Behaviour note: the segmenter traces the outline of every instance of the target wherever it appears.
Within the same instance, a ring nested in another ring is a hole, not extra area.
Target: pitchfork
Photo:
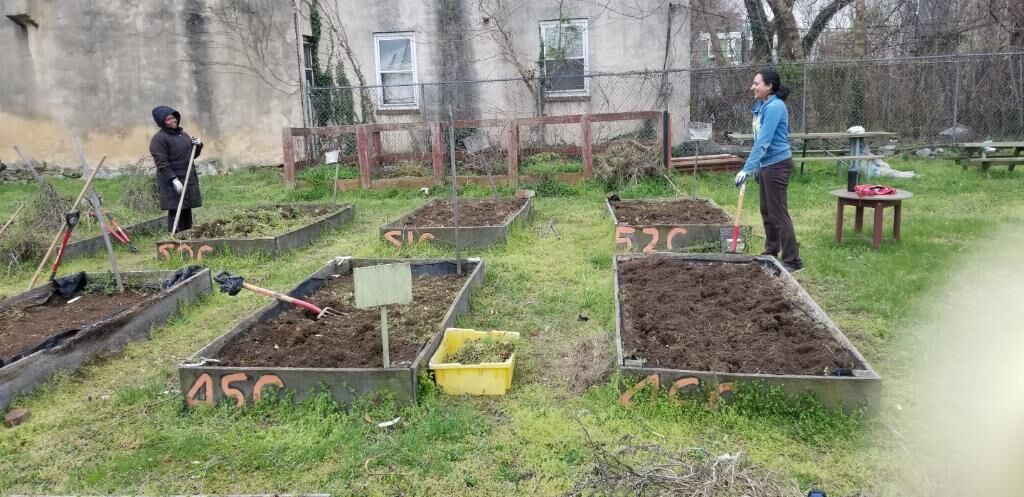
[[[285,302],[310,311],[316,314],[316,321],[325,316],[342,316],[346,315],[328,307],[320,308],[308,302],[267,289],[256,286],[245,282],[243,277],[233,275],[227,271],[223,271],[214,276],[214,280],[220,285],[220,291],[231,296],[237,295],[242,288]]]

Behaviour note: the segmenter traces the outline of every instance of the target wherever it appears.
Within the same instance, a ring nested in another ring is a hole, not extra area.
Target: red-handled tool
[[[80,211],[71,211],[64,214],[65,220],[65,230],[58,253],[52,266],[49,278],[50,282],[54,280],[66,248],[71,237],[74,229],[78,223],[80,218]]]
[[[345,315],[328,307],[320,308],[308,302],[271,290],[255,286],[244,282],[242,276],[235,276],[225,270],[214,276],[214,281],[220,285],[221,292],[227,293],[232,296],[237,295],[242,288],[285,302],[310,311],[316,314],[316,320],[326,315],[337,316]]]

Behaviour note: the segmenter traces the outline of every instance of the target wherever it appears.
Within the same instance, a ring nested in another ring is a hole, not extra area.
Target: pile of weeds
[[[601,153],[594,155],[594,176],[608,187],[614,189],[629,185],[635,185],[644,178],[659,176],[661,169],[657,147],[645,145],[634,139],[624,139],[613,142]]]
[[[687,496],[700,497],[728,496],[777,497],[801,495],[799,485],[748,461],[741,453],[716,455],[702,448],[690,448],[679,451],[665,449],[659,444],[634,445],[628,437],[620,441],[621,448],[612,451],[604,444],[595,443],[583,427],[584,435],[594,456],[593,467],[589,474],[565,495],[573,497],[599,495]]]
[[[64,205],[70,205],[69,201],[61,199],[62,205],[54,205],[51,201],[51,196],[42,190],[32,197],[19,215],[3,234],[0,240],[0,264],[4,273],[8,275],[15,271],[20,265],[26,262],[40,260],[45,253],[53,236],[64,226]]]
[[[182,233],[183,238],[188,239],[234,238],[246,238],[275,235],[292,228],[307,224],[316,218],[324,216],[333,211],[334,207],[330,206],[314,206],[262,206],[236,210],[215,221],[200,224]]]
[[[455,353],[448,357],[447,362],[465,364],[498,363],[508,360],[516,348],[513,342],[502,342],[490,336],[486,337],[465,342],[459,350]]]
[[[159,194],[156,180],[153,173],[155,166],[152,158],[148,156],[139,159],[134,166],[128,170],[125,176],[124,189],[120,202],[123,206],[132,211],[145,212],[155,211],[159,209]]]

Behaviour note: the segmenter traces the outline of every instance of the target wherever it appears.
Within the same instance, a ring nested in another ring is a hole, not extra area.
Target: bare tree
[[[190,32],[183,35],[203,49],[191,55],[195,63],[259,79],[280,92],[293,95],[299,88],[300,84],[294,69],[294,51],[281,50],[282,40],[287,40],[292,27],[291,16],[291,5],[273,0],[217,0],[202,11],[193,13],[194,19],[190,20]]]
[[[322,3],[315,0],[303,0],[309,9],[316,9],[320,16],[321,21],[326,24],[329,34],[329,42],[328,51],[333,57],[334,52],[340,50],[346,59],[359,87],[360,99],[360,111],[362,122],[375,122],[375,105],[365,76],[362,70],[362,66],[352,47],[340,13],[330,6],[331,2]]]
[[[806,33],[801,37],[799,28],[794,11],[796,0],[766,0],[774,17],[769,21],[761,0],[743,0],[751,27],[753,41],[752,60],[766,60],[774,47],[780,58],[786,60],[802,60],[811,50],[821,34],[838,13],[853,2],[853,0],[832,0],[822,7],[817,9]],[[778,37],[778,47],[774,46],[772,39],[774,35]]]

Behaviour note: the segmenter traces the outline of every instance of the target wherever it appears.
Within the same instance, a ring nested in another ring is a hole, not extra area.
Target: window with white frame
[[[377,65],[377,83],[382,86],[381,103],[383,107],[415,108],[418,104],[415,46],[415,39],[413,33],[387,33],[374,35],[375,52]]]
[[[564,20],[544,21],[540,23],[543,74],[545,78],[545,89],[549,95],[588,95],[589,83],[585,76],[589,70],[588,43],[588,23],[586,19],[570,19]]]
[[[303,36],[303,41],[304,67],[303,76],[308,89],[314,87],[314,74],[311,39],[307,36]]]

